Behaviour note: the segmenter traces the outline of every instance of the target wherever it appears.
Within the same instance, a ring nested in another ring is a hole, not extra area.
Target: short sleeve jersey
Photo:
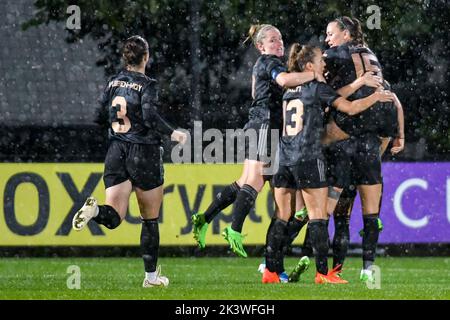
[[[332,106],[333,102],[340,97],[330,86],[325,83],[314,80],[303,85],[293,88],[287,90],[283,97],[283,133],[281,137],[279,146],[280,164],[286,166],[290,166],[295,165],[302,161],[307,161],[317,159],[323,160],[324,156],[322,151],[321,138],[324,132],[325,118],[325,109]]]

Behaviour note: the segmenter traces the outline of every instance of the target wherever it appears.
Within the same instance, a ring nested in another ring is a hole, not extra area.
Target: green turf
[[[360,259],[348,259],[344,271],[344,277],[351,282],[347,285],[317,285],[313,284],[314,274],[314,263],[299,283],[279,284],[261,284],[261,275],[256,270],[261,259],[253,258],[160,258],[163,274],[170,278],[170,286],[163,289],[157,288],[145,289],[141,288],[143,277],[143,264],[141,258],[4,258],[0,262],[0,299],[199,299],[284,299],[443,299],[450,299],[450,258],[378,258],[376,262],[381,269],[381,289],[368,289],[364,284],[359,282]],[[66,269],[71,265],[78,265],[81,271],[81,289],[67,289],[67,280],[69,276]],[[297,258],[287,258],[285,264],[289,272],[294,267]]]

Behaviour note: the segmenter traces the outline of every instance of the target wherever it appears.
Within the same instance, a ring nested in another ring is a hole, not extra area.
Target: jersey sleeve
[[[151,129],[153,129],[163,134],[171,134],[174,130],[173,126],[168,122],[159,114],[158,109],[160,108],[157,88],[156,81],[150,81],[143,87],[143,93],[141,98],[141,102],[143,118],[145,126]]]
[[[265,69],[267,73],[268,74],[269,74],[271,79],[276,80],[276,78],[279,74],[283,72],[287,72],[287,69],[283,63],[278,59],[274,57],[271,57],[266,60],[266,65]]]
[[[322,82],[318,82],[317,93],[321,104],[331,107],[334,101],[339,98],[341,97],[332,87],[327,84]]]

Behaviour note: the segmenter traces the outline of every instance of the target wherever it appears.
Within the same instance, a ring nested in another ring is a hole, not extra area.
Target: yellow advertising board
[[[79,233],[71,229],[72,216],[83,204],[86,198],[91,195],[97,198],[100,204],[104,201],[104,186],[102,178],[103,164],[69,163],[60,164],[52,163],[27,164],[23,163],[1,163],[0,168],[1,211],[0,218],[0,246],[90,246],[139,245],[140,229],[139,211],[135,195],[131,194],[129,210],[126,218],[117,229],[111,230],[93,223]],[[164,197],[160,220],[161,245],[194,245],[190,220],[192,212],[205,210],[222,187],[228,185],[240,176],[242,165],[219,164],[166,164],[165,170]],[[264,244],[266,232],[274,209],[274,203],[268,184],[258,196],[255,208],[248,216],[244,225],[243,233],[248,235],[245,239],[245,244]],[[227,244],[220,234],[226,225],[231,224],[231,206],[219,214],[209,227],[206,240],[208,244]]]

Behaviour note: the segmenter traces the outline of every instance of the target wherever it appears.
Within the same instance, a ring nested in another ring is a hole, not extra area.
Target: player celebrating
[[[203,214],[194,214],[192,218],[194,236],[200,248],[205,248],[205,238],[208,225],[219,212],[234,202],[234,206],[232,214],[233,220],[231,227],[225,229],[223,235],[230,245],[233,252],[242,257],[248,257],[242,245],[242,237],[241,233],[244,221],[255,201],[258,194],[265,184],[265,178],[263,172],[264,166],[268,164],[271,152],[275,152],[276,146],[270,146],[272,129],[279,130],[282,124],[281,101],[283,87],[292,87],[311,80],[315,77],[314,72],[294,73],[288,73],[281,59],[284,55],[284,47],[281,33],[277,28],[269,24],[251,26],[248,39],[252,39],[255,46],[261,54],[253,68],[252,89],[253,102],[249,114],[249,120],[243,130],[255,130],[257,138],[257,146],[248,146],[242,176],[223,190]]]
[[[341,196],[342,189],[351,185],[356,185],[361,197],[363,208],[363,268],[361,272],[361,280],[372,280],[372,274],[369,268],[373,264],[381,222],[379,214],[382,192],[381,159],[380,151],[386,148],[390,137],[395,137],[392,153],[400,152],[404,148],[403,109],[398,99],[394,94],[394,103],[381,103],[357,116],[348,116],[339,112],[334,113],[334,119],[338,127],[351,136],[351,138],[337,143],[330,148],[331,170],[335,179],[334,188],[330,190],[331,199],[328,212],[334,212],[335,230],[335,236],[333,240],[334,267],[338,273],[341,268],[347,251],[349,239],[349,216],[356,192],[355,188],[351,189],[346,188]],[[352,19],[348,17],[341,17],[330,22],[327,27],[327,36],[326,41],[330,47],[325,53],[328,72],[327,77],[331,86],[336,90],[345,86],[359,78],[365,73],[370,72],[383,79],[380,63],[372,51],[366,46],[360,23],[357,19]],[[364,85],[351,96],[349,100],[367,97],[375,90]],[[384,88],[390,88],[385,81]],[[382,144],[380,137],[384,138]]]
[[[329,272],[327,262],[328,249],[327,208],[328,184],[326,176],[326,165],[321,142],[324,129],[326,107],[333,107],[343,112],[353,115],[362,112],[378,101],[390,101],[394,98],[391,93],[386,91],[378,91],[365,98],[351,102],[340,96],[329,86],[325,83],[314,80],[300,86],[288,90],[283,96],[283,110],[284,126],[279,148],[280,160],[280,168],[274,177],[275,193],[275,198],[279,208],[279,217],[267,237],[266,269],[262,279],[262,283],[275,283],[280,281],[278,275],[283,267],[283,243],[287,236],[287,222],[291,214],[291,201],[295,194],[295,190],[301,190],[309,215],[309,231],[316,258],[316,272],[315,283],[348,283],[338,277],[334,271]],[[316,47],[294,44],[289,54],[289,71],[312,71],[322,76],[325,65],[321,50]]]
[[[159,228],[158,223],[159,211],[163,196],[163,184],[164,180],[162,159],[161,134],[171,134],[172,140],[184,143],[186,139],[186,134],[178,130],[174,130],[158,113],[158,104],[156,86],[156,81],[145,75],[145,67],[149,59],[149,49],[147,41],[139,36],[133,36],[126,40],[123,49],[123,60],[126,68],[110,79],[103,94],[101,106],[109,110],[110,122],[109,134],[110,144],[105,160],[104,179],[106,190],[106,200],[104,205],[98,205],[96,199],[92,197],[88,198],[82,208],[73,217],[73,228],[78,231],[82,230],[91,219],[111,229],[117,228],[125,216],[128,208],[130,194],[134,189],[138,201],[142,222],[140,243],[145,270],[145,278],[143,282],[143,287],[150,287],[167,286],[169,282],[168,278],[160,274],[160,266],[157,267],[159,244]]]

